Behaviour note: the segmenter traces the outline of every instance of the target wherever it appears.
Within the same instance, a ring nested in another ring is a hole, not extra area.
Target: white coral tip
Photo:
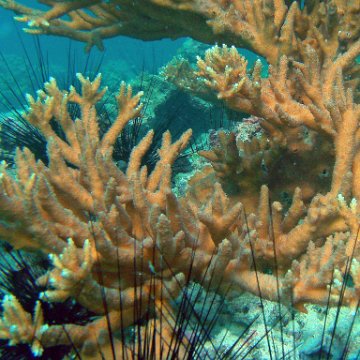
[[[350,208],[353,213],[356,214],[357,208],[357,200],[354,198],[353,198],[350,203]]]
[[[344,197],[340,192],[337,196],[338,202],[339,200],[340,205],[346,205],[346,202]]]

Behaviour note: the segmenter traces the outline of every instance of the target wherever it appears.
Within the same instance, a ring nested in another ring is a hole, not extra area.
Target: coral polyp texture
[[[151,173],[140,162],[152,142],[153,132],[149,132],[133,150],[124,173],[112,160],[112,146],[127,122],[141,114],[140,94],[133,96],[131,89],[123,84],[117,96],[118,115],[107,132],[100,137],[95,105],[102,99],[106,90],[100,88],[100,75],[93,82],[79,75],[82,92],[60,90],[53,78],[47,83],[36,99],[29,97],[29,111],[23,117],[42,132],[47,140],[48,167],[26,149],[17,149],[15,176],[1,164],[0,189],[0,236],[15,247],[42,251],[50,255],[53,267],[37,281],[46,287],[40,301],[62,301],[72,298],[98,316],[85,325],[51,325],[44,322],[39,301],[32,318],[13,295],[4,298],[0,337],[12,344],[29,343],[36,355],[45,347],[72,343],[83,356],[97,356],[115,346],[123,357],[127,350],[122,337],[112,340],[109,331],[125,328],[148,316],[148,327],[156,332],[159,318],[165,311],[168,321],[162,332],[165,338],[173,327],[173,300],[191,280],[223,293],[229,288],[244,291],[306,311],[305,304],[359,306],[360,296],[360,103],[360,21],[360,4],[358,0],[307,0],[302,8],[299,1],[268,0],[110,1],[41,1],[48,9],[28,8],[19,2],[0,0],[0,5],[18,13],[17,19],[26,22],[30,33],[61,35],[102,47],[102,39],[122,34],[145,39],[188,36],[207,43],[219,42],[247,48],[264,57],[269,65],[269,77],[263,77],[260,59],[249,72],[247,60],[234,46],[213,46],[194,65],[179,57],[164,68],[163,75],[181,89],[208,100],[221,101],[230,109],[251,115],[261,129],[257,137],[245,139],[235,133],[220,132],[213,148],[200,153],[210,163],[191,178],[185,195],[179,197],[171,190],[171,165],[189,142],[191,131],[185,132],[175,143],[168,132],[164,133],[158,161]],[[81,107],[81,117],[72,122],[68,112],[71,102]],[[62,129],[65,141],[54,132],[53,121]],[[144,298],[151,303],[153,309],[138,307]],[[187,347],[185,338],[178,354]]]

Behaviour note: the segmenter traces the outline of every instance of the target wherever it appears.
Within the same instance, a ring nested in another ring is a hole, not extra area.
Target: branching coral
[[[53,254],[54,270],[44,279],[38,279],[41,284],[51,283],[51,288],[42,295],[49,301],[62,301],[72,296],[89,309],[100,314],[104,313],[102,300],[103,290],[102,286],[106,283],[105,297],[112,327],[119,326],[119,320],[125,326],[134,322],[134,296],[140,297],[149,292],[150,286],[158,286],[147,281],[145,273],[152,274],[147,262],[154,263],[154,271],[160,271],[161,261],[153,254],[154,246],[159,247],[159,257],[164,241],[168,240],[165,253],[169,262],[184,245],[184,233],[178,229],[169,229],[169,219],[160,211],[166,209],[170,178],[170,166],[187,143],[192,132],[188,132],[172,145],[169,133],[164,134],[162,147],[159,152],[160,158],[154,171],[148,176],[145,169],[140,170],[140,161],[150,144],[153,135],[150,131],[132,154],[126,174],[117,169],[112,159],[112,145],[127,122],[138,115],[142,109],[139,100],[142,94],[132,96],[131,89],[123,84],[117,97],[119,114],[106,134],[100,140],[95,105],[103,96],[106,90],[99,90],[101,76],[91,82],[79,75],[82,86],[82,95],[78,94],[73,87],[69,92],[59,90],[54,79],[45,85],[45,91],[41,91],[37,100],[29,97],[30,109],[25,119],[41,130],[48,141],[49,168],[41,162],[35,162],[34,156],[26,149],[17,153],[17,174],[15,180],[2,169],[1,180],[1,236],[15,246],[41,250]],[[105,319],[95,321],[89,328],[70,325],[66,332],[61,326],[54,326],[41,333],[41,343],[45,346],[50,346],[56,333],[64,334],[56,340],[60,343],[72,341],[76,345],[81,345],[91,337],[96,340],[104,325]],[[166,298],[180,291],[182,281],[181,273],[169,273],[166,288],[162,289],[162,297]],[[82,117],[74,122],[69,117],[68,106],[71,102],[80,105]],[[49,122],[54,119],[58,121],[66,137],[66,142],[56,135]],[[138,280],[139,289],[134,292],[134,267],[145,272]],[[11,332],[7,334],[13,343],[29,341]],[[97,275],[100,271],[103,275],[101,284]],[[19,304],[9,298],[9,302],[14,302],[13,307],[18,308]],[[3,322],[3,331],[11,325]],[[120,297],[122,306],[121,317],[119,311]],[[116,276],[121,268],[121,277]],[[144,271],[141,265],[146,263]]]
[[[45,165],[26,149],[17,151],[15,179],[6,169],[6,163],[1,166],[1,214],[0,235],[16,248],[38,249],[51,255],[53,269],[37,280],[39,284],[49,288],[41,296],[43,301],[62,301],[71,298],[100,317],[85,326],[69,324],[63,326],[43,324],[30,318],[23,310],[15,298],[10,296],[5,299],[1,335],[10,340],[10,344],[31,343],[35,353],[40,353],[42,347],[72,343],[83,355],[96,354],[97,343],[110,344],[106,330],[107,326],[114,330],[126,327],[141,319],[149,310],[148,306],[137,308],[142,299],[151,299],[155,312],[169,311],[166,304],[182,290],[186,275],[203,283],[218,287],[220,279],[226,277],[230,261],[234,256],[228,236],[236,232],[241,206],[228,207],[224,193],[219,188],[204,210],[181,204],[171,191],[171,165],[190,140],[191,131],[187,131],[173,144],[169,132],[164,134],[158,161],[153,171],[148,175],[146,167],[141,168],[141,160],[151,143],[153,132],[149,132],[132,152],[126,172],[119,170],[112,159],[112,145],[127,122],[139,115],[142,106],[138,104],[142,93],[132,96],[131,88],[122,84],[117,98],[119,113],[109,130],[100,139],[95,106],[107,89],[100,90],[100,75],[92,82],[79,75],[82,86],[81,95],[72,88],[68,91],[61,91],[53,78],[45,86],[45,91],[38,91],[38,99],[29,98],[29,111],[24,117],[41,131],[48,140],[49,166]],[[71,102],[81,107],[81,119],[71,120],[68,113]],[[65,135],[65,140],[59,138],[50,125],[51,120],[59,123]],[[41,308],[38,304],[36,319],[41,319]],[[15,311],[20,320],[10,323]],[[20,321],[21,316],[29,321]],[[119,346],[119,352],[125,347]]]
[[[250,73],[247,68],[247,62],[234,47],[216,46],[207,51],[194,68],[188,62],[172,63],[163,73],[178,86],[205,98],[222,100],[229,108],[256,116],[263,131],[263,139],[246,142],[235,140],[235,135],[220,133],[219,145],[203,154],[212,164],[214,171],[208,167],[192,178],[187,195],[178,199],[171,190],[171,165],[189,141],[189,131],[173,144],[169,133],[165,133],[157,164],[150,174],[141,162],[154,134],[150,131],[133,151],[125,173],[118,169],[112,159],[112,145],[127,122],[140,114],[140,93],[132,97],[131,88],[122,85],[118,97],[119,113],[112,126],[103,136],[99,136],[95,104],[103,97],[105,90],[100,90],[100,76],[92,82],[80,76],[82,92],[59,90],[53,78],[39,94],[38,99],[29,98],[29,111],[25,118],[43,133],[48,142],[49,167],[40,162],[26,149],[17,151],[15,179],[2,164],[0,188],[0,235],[16,247],[35,248],[50,254],[54,268],[38,282],[49,286],[42,296],[45,301],[62,301],[70,297],[100,316],[85,326],[66,325],[62,328],[42,323],[41,311],[38,305],[33,319],[23,311],[14,297],[6,296],[0,334],[14,344],[21,342],[32,343],[34,353],[57,342],[67,344],[70,339],[84,355],[96,354],[96,344],[108,344],[110,340],[104,330],[107,326],[115,330],[139,321],[149,309],[134,311],[140,298],[150,298],[154,309],[150,323],[156,329],[153,321],[164,306],[171,313],[170,300],[180,292],[186,278],[223,290],[231,285],[268,299],[294,305],[304,311],[304,303],[358,305],[360,296],[359,258],[360,188],[360,144],[359,65],[356,60],[360,53],[359,3],[355,1],[310,1],[300,10],[298,2],[265,0],[203,1],[140,1],[130,7],[128,1],[83,1],[65,2],[48,0],[49,10],[35,10],[11,1],[0,1],[1,5],[22,14],[19,19],[28,22],[31,32],[63,35],[101,46],[101,39],[121,33],[143,38],[190,35],[203,41],[219,41],[244,46],[265,57],[270,65],[268,78],[261,77],[261,64],[258,60]],[[69,103],[79,104],[82,117],[73,122],[68,115]],[[43,325],[32,333],[41,341],[33,343],[25,329],[32,328],[34,320]],[[60,140],[50,125],[55,119],[63,130],[67,140]],[[280,191],[291,193],[291,204],[281,204]],[[235,193],[225,194],[227,182],[237,186]],[[325,182],[320,179],[319,169],[329,174]],[[342,287],[349,273],[352,281]]]
[[[59,325],[42,324],[41,308],[39,304],[33,319],[23,309],[15,297],[5,297],[1,334],[13,344],[32,343],[34,353],[40,353],[42,348],[71,342],[85,356],[98,355],[97,343],[105,353],[110,340],[106,327],[114,331],[132,324],[143,317],[149,308],[136,308],[142,299],[152,298],[155,313],[172,310],[169,301],[179,294],[187,277],[220,291],[234,285],[273,300],[290,301],[299,306],[304,302],[326,303],[332,271],[323,271],[322,277],[314,281],[314,273],[311,268],[318,265],[315,261],[313,240],[330,236],[326,241],[317,243],[317,250],[326,269],[337,268],[337,278],[341,279],[345,270],[346,256],[355,246],[359,209],[355,200],[348,206],[344,198],[332,195],[318,196],[305,208],[298,188],[287,215],[283,217],[280,203],[272,203],[270,216],[268,188],[262,187],[258,212],[245,216],[241,202],[232,204],[219,184],[215,184],[212,196],[205,202],[193,201],[191,197],[177,199],[170,189],[171,164],[188,142],[191,132],[187,132],[172,145],[170,133],[165,133],[157,164],[149,175],[146,167],[140,168],[142,157],[150,145],[153,133],[149,132],[132,152],[126,172],[119,171],[112,159],[112,145],[124,125],[141,111],[140,94],[132,96],[131,89],[123,84],[117,97],[119,112],[108,132],[99,137],[95,105],[103,96],[106,89],[100,90],[100,75],[92,82],[78,75],[83,87],[80,95],[72,88],[68,91],[61,91],[53,78],[38,95],[38,99],[29,98],[29,110],[25,118],[41,130],[48,141],[49,166],[37,161],[27,149],[17,151],[15,179],[7,172],[4,164],[1,174],[1,236],[14,246],[29,249],[38,249],[51,254],[53,269],[38,279],[38,283],[49,288],[40,295],[43,301],[62,301],[73,297],[80,305],[100,316],[84,326],[71,324]],[[70,121],[67,107],[72,101],[81,107],[81,119]],[[344,302],[352,304],[356,302],[359,283],[355,282],[355,287],[345,292]],[[56,136],[50,125],[51,120],[59,122],[66,136],[65,141]],[[275,255],[280,276],[278,280],[267,272],[275,267]],[[339,290],[335,285],[331,303],[338,300]],[[350,232],[346,238],[332,235],[337,232]],[[356,281],[357,266],[350,268]],[[119,340],[119,352],[125,349]]]
[[[321,162],[326,169],[335,157],[331,189],[332,193],[358,197],[357,174],[357,155],[359,131],[359,106],[354,98],[358,85],[344,75],[347,69],[356,67],[355,58],[360,54],[360,42],[358,41],[346,52],[337,56],[332,63],[322,64],[316,53],[311,47],[307,47],[306,59],[304,63],[290,61],[286,56],[282,57],[277,67],[271,67],[269,78],[259,78],[261,63],[256,64],[252,75],[247,75],[244,68],[245,59],[238,54],[235,48],[214,48],[208,51],[204,60],[198,59],[198,81],[203,83],[230,107],[260,117],[260,124],[273,142],[290,153],[296,154],[293,158],[309,160],[309,155],[316,149],[317,165]],[[228,66],[229,54],[231,59],[236,59]],[[198,89],[198,85],[194,84],[194,89]]]
[[[211,180],[219,180],[228,192],[232,201],[240,201],[251,212],[249,226],[254,248],[253,252],[261,270],[292,269],[284,276],[300,274],[308,278],[304,291],[297,292],[294,287],[293,300],[301,293],[306,303],[306,293],[316,302],[325,296],[326,286],[331,280],[329,269],[340,266],[344,272],[344,261],[339,254],[359,257],[359,247],[355,246],[359,224],[358,202],[359,198],[359,126],[360,116],[359,93],[359,66],[357,59],[360,53],[360,43],[357,17],[360,8],[358,2],[331,1],[327,2],[315,1],[306,2],[305,8],[300,10],[295,2],[288,9],[282,1],[235,1],[224,4],[227,10],[219,23],[225,28],[243,38],[247,33],[249,41],[247,47],[264,56],[270,65],[268,78],[261,77],[262,67],[260,60],[248,71],[246,58],[241,55],[234,46],[215,46],[206,52],[204,58],[198,57],[196,68],[184,59],[174,60],[162,73],[180,88],[206,99],[218,98],[231,109],[256,116],[267,140],[260,140],[235,141],[235,135],[219,133],[219,145],[201,154],[211,162],[216,176],[207,169],[202,174],[197,174],[187,195],[197,201],[209,198],[212,190]],[[315,264],[313,253],[319,258],[322,251],[328,253],[323,273]],[[282,191],[293,195],[293,203],[289,208],[280,203]],[[262,188],[257,213],[254,193],[261,183],[268,186]],[[258,30],[250,29],[249,24],[253,21],[259,24]],[[255,285],[248,290],[256,293],[256,279],[248,281]],[[270,262],[275,256],[277,260],[276,267]],[[264,23],[269,34],[262,33]],[[282,24],[280,33],[278,32],[276,24]],[[269,198],[279,200],[270,204]],[[273,278],[269,276],[268,290]],[[265,41],[264,35],[269,35],[269,40]],[[318,291],[311,291],[313,285]],[[286,253],[290,260],[287,264]]]

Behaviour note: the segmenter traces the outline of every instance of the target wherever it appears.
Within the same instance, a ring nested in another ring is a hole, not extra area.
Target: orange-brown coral
[[[270,211],[268,187],[262,185],[258,210],[246,217],[241,203],[232,203],[218,184],[214,184],[212,196],[202,203],[191,198],[177,199],[170,189],[171,164],[188,142],[191,132],[187,132],[172,145],[169,132],[164,134],[158,161],[153,171],[148,175],[146,167],[140,167],[142,157],[150,145],[153,133],[149,132],[133,151],[125,174],[117,168],[112,159],[112,146],[117,136],[126,123],[141,112],[140,94],[132,96],[131,89],[123,84],[117,97],[119,112],[108,132],[99,137],[95,105],[104,95],[105,89],[100,91],[100,75],[92,82],[79,75],[83,92],[59,90],[54,79],[45,85],[37,100],[29,97],[30,110],[24,117],[41,130],[48,140],[49,167],[36,160],[27,149],[17,151],[15,179],[6,170],[6,164],[2,165],[0,188],[1,211],[0,235],[16,247],[39,249],[51,255],[53,268],[37,281],[48,288],[41,295],[42,301],[63,301],[69,297],[75,299],[86,308],[98,314],[98,318],[85,325],[66,324],[62,326],[45,324],[38,303],[33,320],[22,308],[17,299],[10,295],[4,299],[4,311],[0,326],[1,337],[9,340],[10,344],[31,343],[34,353],[40,353],[43,347],[72,343],[85,356],[100,354],[95,344],[101,343],[103,351],[108,351],[109,338],[105,329],[109,327],[114,331],[132,324],[143,316],[149,309],[144,307],[134,311],[141,298],[152,298],[155,314],[171,308],[168,302],[181,292],[186,277],[221,290],[232,284],[272,300],[291,301],[300,308],[304,302],[327,303],[328,284],[332,276],[331,269],[336,268],[338,281],[343,277],[347,257],[353,252],[356,240],[359,207],[354,199],[349,206],[344,197],[334,189],[324,196],[318,195],[307,205],[303,203],[300,189],[295,190],[291,206],[284,217],[281,204],[277,202],[272,203]],[[358,270],[355,261],[351,271],[356,285],[344,292],[344,303],[355,304],[358,298]],[[77,103],[81,109],[81,118],[71,122],[67,108],[70,103]],[[67,139],[60,139],[49,125],[50,120],[58,121]],[[349,93],[346,99],[342,97],[342,111],[356,112]],[[334,180],[351,193],[351,179],[345,174],[346,185],[340,179]],[[338,300],[340,290],[335,284],[331,304]],[[322,259],[321,278],[313,278],[319,272],[317,260]],[[277,270],[279,279],[268,273]],[[125,351],[119,338],[119,351]],[[359,251],[357,246],[354,254],[358,258]]]
[[[159,158],[153,171],[148,175],[146,167],[141,168],[141,160],[152,141],[153,131],[149,132],[132,152],[125,174],[118,169],[112,159],[112,147],[117,137],[128,121],[140,114],[140,93],[132,97],[131,88],[122,84],[117,98],[119,113],[109,130],[100,138],[95,105],[103,96],[107,89],[99,90],[101,75],[92,82],[79,75],[82,86],[81,95],[72,87],[69,92],[60,90],[53,78],[45,86],[45,91],[38,91],[38,100],[28,96],[30,110],[24,117],[42,132],[48,141],[49,166],[45,165],[26,149],[17,151],[15,178],[6,169],[6,164],[2,164],[0,181],[1,213],[0,236],[16,247],[43,251],[50,254],[53,266],[47,275],[38,279],[38,283],[49,288],[41,295],[42,301],[61,301],[72,298],[100,317],[85,326],[67,324],[63,326],[43,324],[40,305],[33,320],[22,309],[18,301],[13,296],[5,297],[3,319],[1,323],[1,337],[9,340],[11,344],[32,343],[34,353],[40,353],[43,347],[73,343],[83,355],[96,354],[96,343],[109,343],[104,330],[108,325],[114,331],[132,324],[143,317],[150,308],[136,308],[142,299],[151,299],[155,313],[165,311],[167,303],[178,295],[191,268],[192,278],[209,285],[218,286],[233,255],[227,236],[236,232],[241,206],[228,207],[224,193],[219,188],[207,205],[207,209],[202,211],[189,205],[183,206],[171,191],[171,166],[180,152],[188,143],[192,131],[187,131],[174,144],[168,131],[163,136],[162,145],[158,152]],[[81,108],[81,119],[71,120],[68,107],[75,102]],[[57,121],[65,135],[65,139],[60,138],[50,125],[50,121]],[[38,341],[33,343],[34,335]]]
[[[73,87],[69,92],[59,90],[54,79],[45,85],[45,91],[41,91],[37,100],[29,97],[30,110],[26,116],[27,120],[42,131],[48,142],[49,167],[36,160],[28,149],[18,150],[16,161],[17,168],[16,177],[12,178],[3,165],[1,176],[1,236],[18,248],[37,249],[52,254],[53,270],[45,277],[38,279],[38,283],[51,286],[42,296],[47,301],[63,301],[72,296],[83,306],[102,316],[87,326],[66,325],[62,326],[47,326],[36,323],[37,338],[43,346],[72,343],[85,349],[93,347],[107,322],[115,329],[121,325],[125,327],[134,322],[136,299],[152,293],[157,297],[172,299],[180,292],[184,279],[180,272],[162,273],[161,282],[152,278],[152,271],[159,271],[164,267],[159,257],[165,244],[164,255],[169,262],[185,245],[183,231],[169,228],[170,221],[163,211],[169,196],[170,166],[178,154],[186,145],[191,132],[187,132],[172,145],[169,132],[164,135],[157,166],[148,177],[144,168],[140,171],[140,160],[151,142],[153,132],[149,132],[132,153],[126,175],[117,169],[112,159],[112,145],[127,122],[138,115],[142,109],[138,102],[142,93],[132,96],[131,89],[123,84],[117,97],[119,114],[106,134],[100,140],[95,105],[103,96],[106,89],[99,90],[101,76],[91,82],[79,75],[82,86],[82,94],[78,94]],[[29,341],[30,324],[19,322],[17,331],[9,332],[11,312],[14,308],[20,317],[22,312],[16,299],[8,297],[6,304],[2,326],[2,338],[9,338],[13,344]],[[71,102],[80,105],[82,117],[74,122],[69,118],[68,107]],[[64,141],[49,126],[52,118],[59,122],[66,137]],[[142,275],[134,275],[134,266]],[[154,263],[154,270],[149,267],[148,262]],[[142,309],[135,317],[142,318]],[[108,306],[104,310],[103,296]],[[38,305],[37,314],[42,313]],[[35,352],[42,351],[36,346]]]
[[[293,194],[293,203],[288,210],[277,201],[271,205],[272,215],[266,209],[269,202],[266,188],[262,187],[258,214],[250,216],[249,227],[253,237],[255,258],[265,269],[276,252],[279,268],[288,268],[285,258],[280,258],[287,253],[293,261],[290,272],[292,278],[290,283],[295,284],[292,295],[295,302],[308,301],[306,295],[317,301],[326,296],[326,286],[331,280],[330,275],[341,257],[353,255],[358,259],[359,245],[355,246],[359,224],[358,202],[360,113],[359,96],[359,66],[356,60],[360,53],[360,45],[358,25],[354,20],[359,11],[359,3],[338,1],[320,2],[314,1],[294,18],[294,30],[286,40],[289,45],[293,39],[295,46],[285,47],[274,57],[259,49],[258,54],[264,55],[270,64],[269,78],[261,78],[261,63],[257,61],[252,71],[248,74],[246,61],[234,47],[214,47],[206,52],[204,59],[198,58],[197,68],[193,69],[182,62],[180,67],[187,70],[178,85],[204,97],[206,91],[224,102],[230,108],[257,116],[272,147],[276,148],[281,161],[274,168],[270,168],[269,178],[264,181],[272,189],[271,197],[276,198],[277,191],[286,190]],[[219,147],[204,154],[212,163],[218,179],[224,183],[224,179],[238,185],[240,201],[246,204],[253,202],[253,193],[246,194],[246,187],[258,182],[260,174],[254,172],[252,167],[243,172],[241,180],[237,179],[236,171],[242,170],[245,159],[263,154],[248,142],[235,144],[231,136],[220,143]],[[316,179],[317,167],[326,169],[331,175],[331,182],[320,184]],[[163,72],[177,84],[177,79],[172,72],[175,68],[173,64]],[[349,293],[353,292],[354,301],[360,298],[357,290],[348,288]],[[324,271],[320,272],[316,259],[321,258]],[[248,281],[255,286],[249,290],[255,292],[256,281]],[[267,230],[272,220],[273,234]],[[299,282],[298,274],[305,277]],[[267,278],[269,285],[274,277]],[[247,156],[244,148],[250,149]],[[296,23],[301,17],[304,22]],[[270,160],[263,160],[265,166]],[[242,273],[240,282],[245,278]],[[272,245],[277,251],[271,251]],[[352,202],[348,207],[345,202]],[[354,259],[354,269],[357,263]]]
[[[157,303],[166,304],[180,292],[186,278],[223,289],[231,284],[265,298],[293,304],[302,310],[305,303],[335,304],[341,299],[343,304],[354,306],[359,302],[360,288],[359,266],[360,246],[358,239],[360,216],[360,144],[359,65],[356,60],[360,53],[359,6],[356,1],[310,1],[303,10],[293,1],[288,8],[282,0],[189,1],[185,2],[142,1],[130,8],[127,1],[82,1],[66,2],[47,0],[50,11],[36,11],[13,2],[2,0],[0,4],[23,15],[20,20],[28,21],[32,32],[64,35],[85,41],[91,46],[109,36],[127,32],[147,14],[149,21],[142,21],[133,36],[146,37],[191,35],[204,41],[220,40],[247,47],[266,57],[270,66],[269,77],[261,78],[261,62],[257,62],[249,74],[246,59],[238,54],[236,47],[216,46],[206,52],[204,59],[198,58],[196,70],[183,60],[178,68],[174,63],[164,71],[166,76],[181,87],[209,99],[217,98],[234,110],[257,116],[267,139],[235,142],[234,134],[220,133],[219,146],[203,154],[212,164],[216,174],[208,167],[190,181],[190,187],[184,198],[177,198],[171,190],[171,165],[190,139],[189,131],[172,145],[170,134],[165,133],[157,164],[150,174],[139,165],[154,136],[151,131],[133,151],[126,172],[119,170],[112,160],[112,145],[126,123],[141,111],[140,94],[132,96],[131,88],[121,87],[118,97],[119,113],[113,125],[103,137],[99,136],[95,106],[106,90],[99,90],[100,76],[92,82],[80,76],[82,92],[59,90],[54,79],[47,84],[37,100],[29,98],[30,109],[25,118],[42,131],[48,142],[49,167],[37,161],[28,150],[18,150],[16,176],[11,177],[2,164],[0,182],[0,235],[14,246],[41,250],[51,254],[53,269],[38,281],[49,286],[42,296],[47,301],[61,301],[71,296],[100,317],[84,326],[65,325],[66,332],[83,354],[93,354],[96,342],[108,343],[103,330],[107,325],[114,329],[134,323],[146,314],[134,310],[140,296],[151,297],[154,309],[153,320],[158,314]],[[36,307],[34,319],[24,312],[15,298],[8,295],[5,299],[0,334],[12,344],[31,342],[26,331],[34,330],[40,342],[33,343],[35,353],[41,351],[41,347],[70,341],[59,327],[43,324],[40,306]],[[72,123],[67,107],[72,101],[81,107],[81,118]],[[57,136],[49,124],[54,118],[65,133],[66,141]],[[332,174],[324,184],[317,180],[318,167]],[[282,204],[277,192],[290,192],[291,204]],[[236,183],[238,194],[225,193],[227,182]],[[341,290],[341,285],[348,271],[354,282]],[[263,165],[268,167],[268,174],[260,175],[258,169]],[[33,330],[34,321],[43,325]],[[192,15],[179,21],[183,13]],[[102,298],[106,299],[107,309],[101,303]],[[16,324],[16,331],[11,331],[12,324]]]
[[[296,187],[301,183],[302,195],[303,199],[307,204],[317,192],[324,194],[329,190],[334,157],[333,150],[330,143],[317,139],[316,145],[311,147],[301,147],[294,150],[283,147],[268,139],[263,132],[260,137],[255,137],[248,139],[243,139],[234,132],[225,133],[223,130],[218,132],[219,143],[210,150],[198,152],[199,154],[208,160],[211,164],[215,173],[213,176],[204,172],[202,181],[198,178],[190,183],[204,181],[204,178],[209,176],[220,181],[225,191],[233,201],[241,201],[247,211],[255,211],[258,199],[258,192],[262,184],[267,184],[271,192],[271,199],[283,202],[286,208]],[[312,151],[316,146],[317,152]],[[188,189],[193,193],[195,189]],[[308,166],[312,162],[314,166]]]
[[[323,172],[330,173],[333,167],[333,188],[337,187],[336,191],[350,195],[349,190],[342,189],[338,180],[336,186],[334,180],[350,171],[357,172],[357,163],[354,152],[357,147],[358,107],[356,103],[357,81],[356,77],[349,77],[346,72],[357,67],[355,59],[360,54],[360,43],[358,39],[347,51],[338,53],[334,59],[328,59],[322,64],[315,50],[308,45],[304,53],[305,62],[292,61],[284,55],[277,66],[271,66],[269,78],[260,78],[261,63],[257,62],[251,74],[246,72],[246,59],[240,55],[234,47],[215,47],[207,51],[204,59],[198,58],[196,76],[192,77],[190,67],[188,80],[181,79],[180,88],[185,83],[187,89],[203,97],[206,87],[229,107],[235,110],[251,114],[259,117],[259,123],[269,140],[268,146],[276,150],[272,158],[273,164],[269,161],[269,155],[262,163],[269,171],[269,177],[262,179],[259,163],[255,174],[256,162],[250,158],[262,155],[260,149],[252,149],[248,141],[235,143],[231,138],[220,142],[220,146],[204,154],[212,163],[219,178],[233,183],[246,192],[246,184],[253,185],[263,181],[274,191],[275,198],[279,199],[279,191],[292,192],[296,186],[302,186],[305,199],[310,199],[318,192],[324,193],[330,190],[330,185],[323,177]],[[245,172],[243,168],[246,157],[251,164]],[[359,196],[355,183],[352,192],[352,196]],[[177,78],[164,71],[177,84]],[[308,170],[310,162],[317,163]],[[242,201],[251,204],[245,197]],[[245,148],[249,150],[249,154],[244,153]],[[242,172],[241,178],[236,176]],[[347,150],[343,145],[346,141]],[[343,150],[346,154],[340,155]]]
[[[254,243],[254,253],[261,269],[274,268],[271,259],[277,253],[278,267],[284,271],[290,266],[284,255],[288,254],[292,260],[290,275],[301,274],[310,279],[298,282],[306,287],[298,291],[293,287],[293,298],[310,296],[315,303],[325,295],[331,269],[341,256],[359,255],[358,245],[353,249],[359,225],[358,207],[360,111],[359,98],[359,66],[357,59],[360,53],[359,24],[355,19],[360,10],[358,2],[331,1],[327,2],[315,1],[307,3],[307,7],[300,11],[294,2],[288,10],[282,2],[253,1],[225,2],[228,11],[223,14],[221,31],[227,27],[233,32],[239,29],[246,31],[242,19],[253,19],[264,25],[283,18],[278,14],[294,15],[281,30],[294,26],[286,37],[276,36],[269,27],[270,39],[267,43],[259,34],[249,37],[253,42],[246,46],[265,56],[270,65],[268,78],[261,77],[262,63],[258,60],[250,72],[247,68],[247,61],[234,46],[216,46],[206,51],[204,58],[199,57],[195,68],[183,59],[173,61],[162,73],[180,88],[206,99],[218,98],[233,110],[257,116],[267,141],[255,139],[235,141],[235,134],[219,133],[219,145],[201,154],[211,162],[216,176],[208,170],[194,177],[187,195],[198,202],[211,195],[211,179],[220,181],[233,201],[240,201],[252,212],[258,207],[249,225]],[[280,200],[282,191],[293,195],[293,204],[289,207],[278,202],[269,205],[268,187],[271,199]],[[237,278],[243,288],[256,292],[256,280],[242,274]],[[320,274],[312,253],[326,261],[326,271]],[[267,184],[266,188],[262,187],[260,201],[255,201],[254,190],[262,184]],[[268,4],[273,4],[274,12],[268,11]],[[270,291],[270,284],[274,277],[267,276]],[[261,165],[269,172],[264,175]],[[274,226],[273,235],[268,227]],[[358,291],[352,294],[358,299]],[[248,284],[241,283],[246,277]],[[351,201],[350,208],[344,205]],[[208,186],[207,192],[202,186]]]

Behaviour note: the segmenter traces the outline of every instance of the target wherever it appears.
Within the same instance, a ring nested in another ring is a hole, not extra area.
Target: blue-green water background
[[[0,90],[11,98],[12,106],[21,107],[17,102],[13,100],[8,87],[13,81],[7,68],[9,66],[24,93],[33,93],[35,89],[31,89],[29,77],[25,68],[29,68],[26,51],[36,71],[40,72],[38,63],[39,59],[37,42],[39,42],[42,54],[42,58],[45,62],[50,76],[57,77],[62,68],[66,73],[69,62],[69,55],[71,59],[71,63],[75,63],[74,72],[83,72],[89,57],[85,52],[85,44],[56,36],[43,36],[37,37],[24,33],[21,29],[27,24],[17,22],[13,19],[14,13],[0,8],[0,50],[5,60],[1,59],[0,64]],[[168,62],[176,53],[178,49],[183,43],[185,39],[172,40],[166,39],[147,42],[122,36],[104,40],[105,52],[100,51],[95,47],[91,49],[90,58],[94,69],[100,61],[102,66],[111,63],[112,73],[116,69],[118,81],[124,80],[128,82],[142,72],[157,73],[159,68]],[[4,101],[0,101],[0,111],[8,111],[8,106],[4,105]],[[22,1],[24,5],[34,6],[34,1]]]
[[[174,40],[163,40],[147,42],[122,36],[103,41],[106,48],[106,60],[122,58],[134,65],[140,70],[144,65],[146,70],[152,70],[166,63],[176,52],[179,46],[183,43],[184,39]],[[21,31],[25,24],[23,23],[18,23],[13,20],[13,13],[0,8],[0,50],[6,55],[16,55],[23,56],[23,51],[19,42],[17,30]],[[41,36],[41,42],[42,46],[48,55],[50,64],[57,64],[61,65],[67,61],[67,50],[69,46],[69,40],[60,37],[50,36]],[[77,42],[72,42],[73,49],[76,53],[79,61],[84,60],[84,44]],[[33,36],[23,33],[22,34],[25,46],[30,50],[34,45],[34,41]],[[35,1],[22,1],[24,5],[34,6]],[[101,56],[100,51],[93,48],[94,56]],[[35,4],[39,8],[39,4]]]

